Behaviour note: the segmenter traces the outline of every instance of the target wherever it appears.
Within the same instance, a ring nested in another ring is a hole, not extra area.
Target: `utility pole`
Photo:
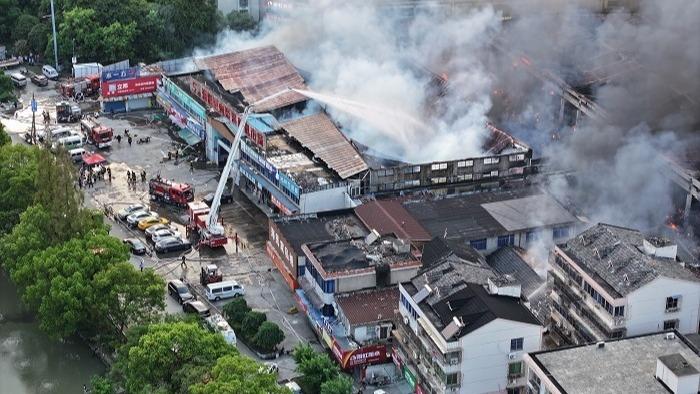
[[[57,47],[56,29],[55,22],[54,4],[54,0],[51,0],[51,11],[52,23],[53,41],[53,45],[55,62],[55,66],[57,71],[59,70],[58,64]]]
[[[36,128],[35,119],[35,114],[37,110],[37,103],[33,93],[31,103],[32,116],[31,137],[32,144],[35,145],[37,144]]]

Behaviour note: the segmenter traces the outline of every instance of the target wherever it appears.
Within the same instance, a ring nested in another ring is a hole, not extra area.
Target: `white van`
[[[207,299],[211,301],[234,297],[244,295],[244,288],[236,281],[221,281],[223,282],[211,283],[206,286],[206,293]]]
[[[50,131],[51,140],[53,141],[57,141],[61,139],[66,137],[79,135],[77,132],[67,127],[60,127]]]
[[[68,152],[72,160],[76,163],[82,162],[83,160],[83,155],[86,151],[82,148],[75,148],[77,149],[72,149]]]
[[[20,73],[12,73],[10,76],[12,81],[15,86],[19,88],[24,87],[27,85],[27,78],[23,75]]]
[[[49,65],[44,65],[42,68],[42,72],[44,76],[45,76],[49,79],[53,80],[57,79],[59,75],[55,68]]]
[[[83,136],[77,135],[71,135],[73,136],[65,137],[60,139],[54,144],[54,148],[61,146],[68,150],[70,150],[83,147],[84,143],[84,139]]]

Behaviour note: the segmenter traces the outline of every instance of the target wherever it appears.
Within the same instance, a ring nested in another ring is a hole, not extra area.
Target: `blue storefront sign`
[[[108,81],[126,79],[130,79],[134,78],[139,77],[140,73],[139,67],[133,67],[125,69],[117,70],[102,71],[102,81]]]

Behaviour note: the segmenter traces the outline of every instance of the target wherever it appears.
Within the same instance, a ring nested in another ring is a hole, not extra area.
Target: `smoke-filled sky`
[[[196,51],[195,55],[234,51],[261,45],[275,44],[299,68],[306,72],[309,89],[323,94],[333,117],[341,123],[349,136],[379,152],[414,163],[468,157],[480,154],[488,118],[538,148],[554,168],[566,168],[576,171],[576,185],[554,179],[550,185],[554,194],[571,200],[593,220],[646,228],[662,224],[670,209],[671,194],[658,153],[673,150],[697,130],[700,111],[700,0],[639,0],[636,14],[620,11],[603,16],[584,6],[601,2],[584,0],[572,1],[536,0],[517,2],[507,15],[514,17],[504,22],[503,14],[484,1],[482,6],[456,14],[445,15],[442,10],[424,11],[409,19],[392,17],[390,12],[359,1],[314,0],[290,10],[288,18],[268,21],[256,37],[223,31],[215,48]],[[582,120],[573,131],[556,122],[559,106],[554,90],[513,64],[512,58],[492,48],[494,38],[570,83],[581,84],[589,77],[585,71],[595,70],[616,76],[606,84],[591,85],[590,95],[610,115],[604,123]],[[446,95],[438,98],[429,86],[430,76],[418,71],[422,67],[448,75],[450,86]],[[560,132],[563,138],[557,144],[549,141],[553,132]],[[621,67],[607,68],[618,61]]]

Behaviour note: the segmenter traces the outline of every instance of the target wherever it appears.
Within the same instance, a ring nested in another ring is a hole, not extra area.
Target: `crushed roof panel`
[[[681,266],[679,262],[672,259],[665,259],[647,255],[640,250],[645,239],[641,231],[601,223],[594,226],[559,246],[563,252],[614,296],[622,297],[640,288],[660,276],[698,282],[700,281],[692,272]]]
[[[506,246],[493,253],[486,258],[488,265],[500,274],[513,276],[521,286],[522,294],[529,299],[533,293],[542,288],[545,284],[546,280],[540,277],[527,263],[522,256],[525,250],[511,246]]]
[[[508,231],[517,231],[566,223],[576,222],[576,219],[553,198],[547,194],[539,194],[521,198],[513,199],[490,203],[482,204],[483,208]]]
[[[412,241],[426,241],[431,238],[430,234],[409,214],[397,200],[377,200],[368,202],[355,208],[356,214],[368,228],[376,230],[382,235],[394,234],[400,238]]]
[[[275,46],[266,46],[236,52],[195,59],[196,64],[201,68],[210,70],[215,78],[224,89],[232,93],[240,92],[248,105],[289,88],[307,89],[303,79],[296,69]],[[259,112],[269,111],[302,102],[308,99],[304,96],[291,90],[272,99],[266,101],[255,108]]]
[[[280,232],[293,249],[298,256],[304,255],[300,245],[310,242],[318,242],[345,239],[365,236],[369,233],[352,211],[346,211],[348,212],[320,214],[316,217],[286,217],[275,220],[275,223]]]
[[[399,295],[398,287],[392,287],[390,288],[378,289],[367,291],[356,292],[341,294],[336,297],[336,302],[349,322],[351,326],[356,326],[363,325],[390,320],[395,320],[398,315]]]
[[[326,114],[321,112],[284,122],[282,126],[287,132],[303,146],[311,151],[316,156],[322,160],[343,179],[350,177],[368,169],[366,164],[359,153],[345,137]]]

